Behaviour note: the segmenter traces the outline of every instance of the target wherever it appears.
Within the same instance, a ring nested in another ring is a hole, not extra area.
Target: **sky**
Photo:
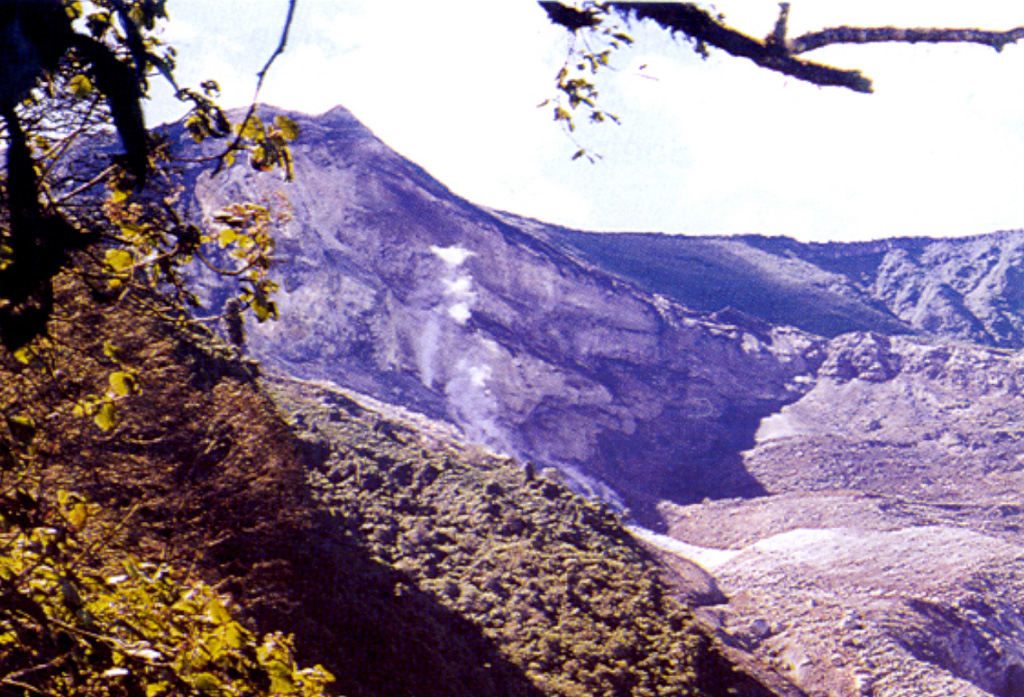
[[[659,232],[694,235],[762,234],[788,236],[807,241],[853,241],[895,236],[956,236],[1024,228],[1024,43],[997,51],[983,46],[891,45],[828,47],[804,57],[864,73],[875,82],[872,95],[806,84],[714,50],[707,61],[651,24],[629,27],[636,44],[613,57],[612,69],[598,77],[602,104],[622,122],[577,130],[571,137],[540,104],[555,95],[554,77],[567,55],[569,37],[531,0],[300,0],[287,49],[270,71],[259,100],[313,115],[342,104],[394,150],[425,168],[456,193],[476,203],[583,230]],[[163,38],[178,49],[179,82],[192,85],[211,78],[220,82],[226,107],[250,103],[258,71],[276,47],[288,0],[172,0]],[[1024,25],[1024,3],[981,0],[791,0],[790,36],[830,26],[965,26],[1003,30]],[[719,0],[714,5],[730,25],[755,37],[770,33],[779,9],[775,0]],[[183,109],[164,91],[156,91],[146,113],[151,125],[180,117]],[[601,156],[597,163],[570,159],[580,145]]]

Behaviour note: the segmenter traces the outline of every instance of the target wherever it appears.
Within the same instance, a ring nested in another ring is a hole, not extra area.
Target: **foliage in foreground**
[[[228,598],[202,582],[181,580],[168,566],[138,561],[128,555],[120,555],[121,573],[112,573],[110,560],[103,561],[106,539],[117,528],[95,516],[98,507],[62,489],[49,498],[30,492],[25,472],[6,473],[4,479],[17,485],[6,490],[0,512],[0,694],[127,695],[153,697],[192,695],[220,697],[267,694],[286,694],[316,697],[333,678],[320,667],[301,669],[294,662],[291,639],[277,632],[259,639],[232,617]]]
[[[181,475],[202,466],[227,405],[258,414],[237,392],[237,380],[211,355],[202,354],[179,325],[134,312],[129,306],[99,303],[86,284],[70,276],[58,278],[54,317],[47,336],[14,355],[0,351],[0,695],[207,695],[322,694],[331,676],[321,668],[300,669],[292,658],[293,639],[277,632],[263,633],[219,583],[227,574],[210,574],[209,542],[214,530],[228,544],[233,525],[247,524],[235,511],[256,498],[274,504],[273,492],[236,478],[211,493]],[[264,470],[256,467],[247,476],[259,477]],[[287,471],[272,486],[289,481]]]

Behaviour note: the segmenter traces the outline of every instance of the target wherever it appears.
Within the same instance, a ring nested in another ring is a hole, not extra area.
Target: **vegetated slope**
[[[41,437],[51,483],[87,494],[103,506],[114,521],[126,519],[116,547],[148,559],[171,561],[180,571],[193,570],[235,597],[242,615],[262,629],[278,629],[295,634],[303,662],[320,662],[338,677],[338,692],[348,695],[540,695],[478,628],[421,592],[397,597],[393,589],[406,578],[400,572],[371,558],[363,546],[342,538],[308,493],[307,466],[311,455],[294,436],[255,382],[257,369],[208,337],[190,336],[148,318],[97,306],[95,295],[71,288],[60,302],[61,316],[73,318],[53,326],[55,354],[45,354],[27,367],[9,358],[7,368],[17,374],[3,384],[25,386],[18,394],[8,394],[4,407],[31,410],[43,426]],[[133,370],[139,391],[119,404],[120,426],[110,433],[99,430],[91,419],[70,413],[75,402],[106,393],[110,371]],[[491,664],[492,669],[483,674],[477,666]]]
[[[538,226],[546,239],[607,271],[692,308],[710,311],[734,308],[769,322],[787,324],[828,337],[852,331],[872,331],[888,335],[913,334],[1012,348],[1024,347],[1024,231],[1011,231],[954,239],[900,238],[858,243],[801,243],[791,239],[754,236],[698,238],[655,234],[605,234],[583,233],[550,226]]]
[[[558,482],[557,472],[537,473],[480,449],[451,440],[451,428],[416,417],[416,426],[368,409],[337,388],[280,378],[271,382],[271,392],[305,435],[325,456],[310,478],[314,494],[349,538],[362,540],[372,556],[408,575],[410,586],[396,586],[396,593],[424,591],[476,625],[546,694],[571,696],[689,694],[770,694],[758,682],[726,665],[709,647],[705,636],[693,630],[690,614],[674,599],[661,569],[605,505],[574,495]]]
[[[4,413],[34,416],[50,489],[65,487],[90,495],[120,527],[108,543],[112,558],[128,552],[197,573],[234,596],[238,612],[262,629],[294,632],[303,662],[321,662],[338,677],[338,693],[359,696],[608,695],[685,694],[687,688],[715,695],[732,686],[749,695],[772,694],[721,661],[660,581],[654,566],[608,512],[549,481],[521,487],[523,471],[491,456],[468,457],[451,446],[416,441],[416,434],[362,408],[333,409],[327,419],[342,440],[299,439],[256,382],[257,369],[205,334],[190,332],[98,303],[101,299],[69,281],[61,287],[51,347],[26,363],[6,355],[2,367]],[[133,374],[134,394],[118,401],[118,427],[106,432],[72,407],[108,392],[110,372]],[[543,670],[553,660],[563,669],[556,677]],[[313,418],[304,406],[291,420]]]
[[[211,178],[212,165],[197,165],[185,171],[183,205],[194,218],[208,216],[230,201],[270,201],[289,210],[293,218],[278,231],[276,278],[280,283],[281,322],[248,326],[248,350],[263,362],[301,379],[324,379],[459,425],[471,440],[508,455],[563,469],[576,489],[621,497],[634,513],[651,521],[654,501],[757,494],[761,490],[738,465],[738,453],[749,445],[758,420],[804,393],[798,376],[814,370],[821,341],[800,332],[743,319],[716,319],[651,294],[569,256],[528,227],[515,225],[458,197],[379,141],[341,107],[316,117],[292,114],[302,132],[293,147],[295,182],[237,165]],[[202,277],[203,295],[216,310],[225,297],[215,278]],[[197,154],[188,136],[172,129],[170,135],[185,156]],[[260,112],[268,120],[280,111],[267,107]]]

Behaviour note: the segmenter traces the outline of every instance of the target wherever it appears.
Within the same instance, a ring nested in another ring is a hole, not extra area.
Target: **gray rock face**
[[[750,444],[759,419],[800,396],[808,386],[796,379],[817,367],[822,341],[798,331],[750,321],[748,328],[721,321],[643,291],[568,256],[537,235],[463,201],[376,140],[345,111],[337,109],[316,119],[297,116],[303,135],[294,148],[296,184],[238,166],[214,178],[201,169],[190,172],[194,215],[206,217],[233,200],[283,200],[293,217],[278,233],[280,322],[248,327],[250,351],[264,363],[301,378],[325,379],[460,425],[469,439],[503,453],[561,468],[582,487],[615,499],[620,496],[640,515],[662,498],[691,502],[709,496],[758,494],[762,489],[741,468],[737,453]],[[204,294],[216,307],[219,290],[212,284]]]
[[[744,467],[767,489],[768,497],[681,507],[662,504],[672,537],[685,545],[675,549],[710,571],[731,602],[699,611],[725,642],[780,671],[810,695],[1020,695],[1024,693],[1024,513],[1020,492],[1024,486],[1024,357],[1019,353],[981,347],[931,345],[916,339],[852,333],[831,341],[813,390],[760,423],[755,446],[743,454]],[[751,629],[760,618],[769,625],[765,632]]]

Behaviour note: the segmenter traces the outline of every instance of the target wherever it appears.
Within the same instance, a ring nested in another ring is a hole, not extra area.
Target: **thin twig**
[[[282,32],[278,46],[257,75],[258,79],[255,91],[249,109],[241,123],[243,127],[230,145],[221,155],[217,166],[211,176],[218,174],[224,166],[226,155],[236,150],[241,143],[244,126],[253,116],[258,105],[258,98],[265,78],[275,60],[285,51],[289,34],[298,0],[289,0],[288,14]]]

